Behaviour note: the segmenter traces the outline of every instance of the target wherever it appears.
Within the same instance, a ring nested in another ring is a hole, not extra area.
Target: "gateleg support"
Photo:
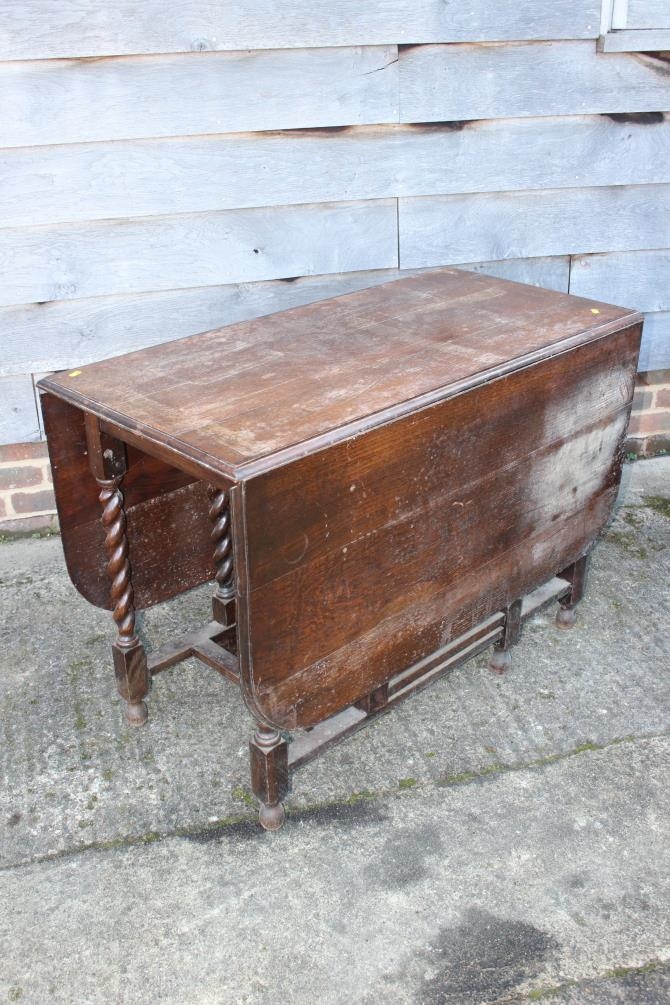
[[[570,584],[570,592],[560,600],[556,618],[556,626],[567,631],[576,625],[576,607],[583,598],[586,586],[590,556],[588,552],[559,574],[559,578],[566,579]]]
[[[493,652],[488,663],[488,668],[493,672],[499,675],[506,673],[511,667],[511,648],[519,641],[521,630],[521,621],[522,599],[517,599],[504,610],[505,618],[502,637],[494,645]]]
[[[124,501],[121,485],[127,466],[125,446],[122,442],[103,433],[96,416],[87,413],[85,420],[90,468],[100,489],[99,499],[102,509],[101,521],[105,534],[105,549],[108,557],[107,570],[111,583],[110,590],[113,617],[117,627],[117,637],[112,647],[114,665],[118,691],[125,704],[127,721],[133,726],[143,725],[149,716],[145,699],[151,685],[151,675],[148,668],[146,652],[135,631],[135,613],[131,569],[129,560]]]
[[[275,729],[260,724],[250,742],[251,781],[253,793],[260,802],[259,821],[264,830],[279,830],[284,823],[285,813],[282,801],[289,789],[288,743]]]

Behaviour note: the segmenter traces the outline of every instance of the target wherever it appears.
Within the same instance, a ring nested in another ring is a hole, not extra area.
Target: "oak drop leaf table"
[[[281,827],[290,771],[464,660],[492,645],[491,670],[504,672],[525,618],[547,603],[559,601],[558,625],[570,627],[583,591],[588,553],[611,513],[619,482],[642,324],[640,315],[622,308],[452,269],[441,269],[128,354],[43,379],[40,386],[64,551],[72,583],[92,604],[112,610],[118,633],[112,649],[117,682],[131,724],[147,720],[146,696],[153,676],[193,655],[239,685],[257,726],[251,745],[252,785],[265,829]],[[149,655],[135,632],[135,612],[216,578],[211,623]]]

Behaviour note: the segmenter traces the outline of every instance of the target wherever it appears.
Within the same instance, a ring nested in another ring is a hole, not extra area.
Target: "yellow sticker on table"
[[[592,307],[591,312],[592,314],[596,315],[600,314],[600,313],[599,309],[593,308]]]
[[[68,377],[76,377],[80,375],[82,371],[80,370],[75,370],[69,373],[68,372]]]

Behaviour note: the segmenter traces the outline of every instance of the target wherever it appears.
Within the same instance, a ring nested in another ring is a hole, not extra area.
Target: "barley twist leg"
[[[213,559],[217,588],[212,600],[213,617],[223,625],[229,627],[235,624],[235,595],[232,538],[230,518],[230,500],[229,493],[213,485],[208,485],[208,492],[210,502],[209,517],[212,524],[211,536],[213,547]]]
[[[118,691],[126,704],[126,716],[131,725],[143,725],[149,716],[145,700],[151,681],[144,649],[135,632],[135,613],[131,571],[128,556],[128,545],[123,495],[120,488],[122,476],[109,479],[97,479],[100,489],[99,500],[103,510],[101,520],[105,533],[105,549],[108,557],[107,571],[111,581],[111,598],[113,606],[113,617],[117,627],[117,638],[112,647]]]

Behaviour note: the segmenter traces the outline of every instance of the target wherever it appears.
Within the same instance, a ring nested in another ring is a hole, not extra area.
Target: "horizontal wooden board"
[[[480,259],[511,258],[618,251],[667,246],[670,232],[670,186],[666,185],[639,186],[454,196],[399,200],[400,264],[402,268],[444,265]]]
[[[578,256],[572,260],[570,275],[570,292],[577,295],[621,304],[645,312],[670,311],[670,249],[658,250]]]
[[[651,29],[670,28],[670,6],[666,0],[628,0],[627,9],[626,28]]]
[[[410,122],[606,112],[664,110],[668,104],[664,61],[645,55],[596,53],[589,41],[409,47],[397,60],[395,46],[284,50],[130,57],[93,60],[54,60],[0,63],[0,77],[5,113],[0,124],[0,147],[10,147],[167,136],[349,125],[399,121]],[[495,88],[470,87],[472,78],[495,80]],[[401,107],[398,111],[398,70],[400,74]]]
[[[530,5],[521,5],[515,0],[472,0],[467,4],[446,4],[441,0],[386,0],[382,3],[361,3],[357,0],[246,0],[240,3],[218,3],[211,0],[188,0],[176,5],[150,0],[138,5],[136,0],[120,0],[112,5],[89,0],[63,0],[58,4],[35,0],[2,0],[0,7],[0,59],[30,59],[143,53],[373,44],[401,41],[410,43],[531,38],[592,38],[598,32],[599,0],[536,0]]]
[[[602,52],[656,52],[670,49],[670,28],[666,29],[628,30],[609,31],[598,40],[598,50]]]
[[[59,226],[48,228],[20,228],[0,230],[0,303],[5,305],[191,287],[272,279],[278,277],[392,267],[397,265],[396,202],[386,201],[230,211],[219,213]]]
[[[647,314],[645,318],[639,364],[639,370],[644,371],[670,369],[670,311]]]
[[[558,257],[513,259],[464,264],[457,267],[487,275],[567,293],[569,289],[569,257]]]
[[[32,378],[29,374],[0,377],[0,443],[4,444],[36,440],[40,438],[40,433],[34,388]]]
[[[185,135],[397,121],[397,51],[395,46],[287,50],[132,57],[105,59],[0,63],[0,91],[3,101],[3,114],[0,120],[0,147],[8,147],[176,135]]]
[[[599,53],[589,41],[515,43],[495,45],[459,45],[414,47],[400,53],[400,122],[417,122],[525,116],[538,116],[667,110],[669,106],[667,63],[660,59],[638,54]]]
[[[281,280],[112,297],[105,297],[0,308],[0,334],[3,350],[0,360],[0,375],[53,371],[77,366],[189,335],[387,282],[402,275],[413,274],[414,270],[385,269],[303,277],[289,281]],[[466,269],[564,292],[568,292],[569,258],[529,259],[467,264]]]
[[[0,151],[0,217],[5,227],[319,202],[460,193],[670,182],[670,114],[641,122],[598,116],[496,120],[466,123],[462,129],[443,126],[350,127],[341,131],[313,130],[17,148]]]

